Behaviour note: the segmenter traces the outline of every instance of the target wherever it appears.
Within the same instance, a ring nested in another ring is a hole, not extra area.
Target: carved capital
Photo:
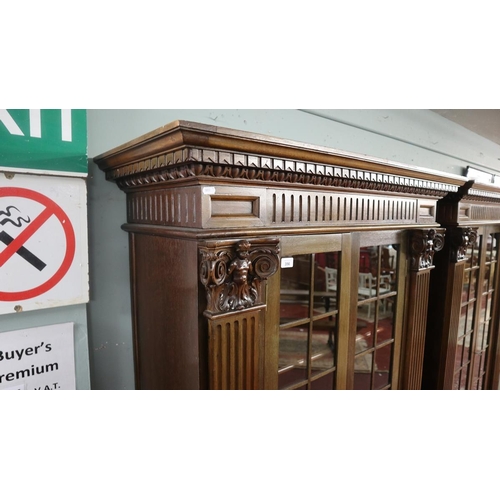
[[[473,247],[477,240],[477,230],[470,227],[456,227],[448,230],[451,249],[451,261],[456,263],[467,259],[467,250],[472,247]]]
[[[199,271],[200,279],[206,290],[207,298],[207,307],[204,315],[208,316],[247,309],[264,303],[263,288],[263,282],[277,271],[279,263],[279,248],[277,239],[255,239],[257,240],[224,241],[208,242],[200,247],[200,264]]]
[[[410,244],[411,260],[411,271],[418,271],[433,268],[433,257],[435,252],[441,250],[444,245],[444,234],[441,233],[434,229],[428,230],[419,230],[411,231],[411,240]]]

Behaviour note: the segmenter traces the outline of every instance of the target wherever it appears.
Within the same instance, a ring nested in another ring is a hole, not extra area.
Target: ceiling
[[[454,110],[431,110],[481,136],[500,145],[500,109],[464,109],[462,110],[456,109]]]

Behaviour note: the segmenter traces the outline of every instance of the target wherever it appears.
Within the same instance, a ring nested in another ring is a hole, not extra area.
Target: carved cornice
[[[467,259],[467,250],[472,247],[473,247],[477,240],[477,231],[475,228],[467,227],[454,227],[447,230],[447,237],[450,244],[451,252],[451,262],[456,263]]]
[[[200,279],[206,290],[207,300],[207,307],[204,314],[209,317],[219,314],[247,309],[265,303],[263,283],[277,271],[279,263],[279,254],[278,239],[267,239],[245,240],[225,242],[216,241],[207,243],[199,246],[200,262],[199,273]]]
[[[199,177],[199,178],[224,179],[286,183],[375,191],[381,191],[423,196],[442,197],[451,191],[456,191],[458,186],[427,180],[417,179],[401,175],[392,175],[336,166],[299,162],[295,161],[229,153],[220,153],[216,151],[199,151],[199,156],[209,158],[213,163],[198,163],[191,151],[179,152],[179,158],[187,158],[187,163],[175,163],[173,154],[150,159],[145,162],[139,162],[125,166],[107,173],[107,179],[116,181],[121,190],[163,182]],[[218,161],[218,156],[223,156],[225,162],[237,155],[237,164],[222,163]],[[163,159],[170,156],[170,160]]]
[[[469,180],[455,192],[449,194],[442,200],[445,202],[477,202],[499,204],[500,202],[500,187],[496,185],[477,183],[473,180]]]
[[[448,193],[455,192],[466,182],[464,178],[428,170],[312,145],[245,132],[186,122],[175,122],[93,159],[106,174],[107,179],[116,182],[121,189],[128,189],[158,183],[180,182],[187,179],[232,180],[244,182],[261,181],[272,183],[296,184],[409,194],[442,198]]]
[[[475,190],[470,190],[468,194],[461,200],[464,201],[478,201],[492,203],[500,203],[500,193],[496,193],[483,190],[479,189],[473,189]]]
[[[441,250],[444,246],[444,229],[441,233],[434,229],[430,229],[428,230],[417,230],[411,231],[410,236],[411,240],[410,245],[411,260],[410,269],[413,271],[419,271],[433,268],[433,257],[435,252]]]

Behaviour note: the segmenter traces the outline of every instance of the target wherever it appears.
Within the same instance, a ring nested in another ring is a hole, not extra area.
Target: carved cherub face
[[[250,244],[248,241],[241,241],[237,246],[237,253],[240,257],[241,258],[248,258],[249,254]]]

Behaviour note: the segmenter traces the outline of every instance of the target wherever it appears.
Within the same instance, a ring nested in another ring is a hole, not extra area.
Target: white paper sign
[[[81,179],[16,174],[12,179],[0,172],[0,314],[88,302],[88,254],[87,231],[86,187],[85,181]]]
[[[74,323],[69,323],[61,324],[0,333],[0,390],[47,390],[76,389],[74,351]]]

